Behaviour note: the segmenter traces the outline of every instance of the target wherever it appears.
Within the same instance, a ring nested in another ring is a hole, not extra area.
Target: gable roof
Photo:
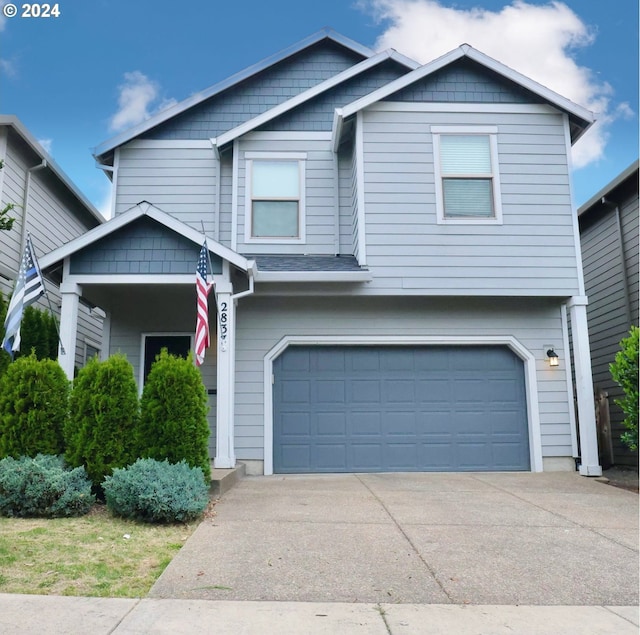
[[[372,92],[340,109],[336,109],[332,134],[334,146],[338,143],[342,126],[344,120],[372,104],[381,100],[461,59],[467,58],[494,72],[521,87],[537,95],[551,105],[567,113],[572,121],[572,142],[576,141],[591,125],[595,121],[593,113],[551,90],[481,52],[467,44],[461,46]]]
[[[255,129],[332,88],[388,60],[393,60],[414,70],[419,67],[418,63],[398,53],[393,48],[372,56],[336,75],[318,84],[288,100],[268,110],[219,136],[212,141],[215,147],[219,148],[237,138]]]
[[[203,243],[204,235],[144,200],[130,209],[101,225],[55,249],[39,259],[40,268],[44,271],[53,269],[67,257],[85,248],[128,225],[141,217],[146,216],[190,240],[199,246]],[[253,263],[234,251],[207,237],[207,245],[209,250],[244,271],[249,271],[252,267]]]
[[[77,187],[31,134],[16,115],[0,115],[0,126],[6,126],[14,130],[15,132],[40,159],[45,162],[46,167],[50,170],[57,179],[67,190],[87,211],[90,216],[95,220],[96,224],[101,224],[105,222],[105,218],[93,205]]]
[[[340,34],[329,28],[325,28],[283,50],[260,61],[198,93],[166,109],[135,126],[117,135],[94,148],[93,155],[98,161],[117,147],[137,137],[147,131],[224,91],[284,60],[324,40],[328,40],[355,53],[365,59],[375,55],[374,51]]]

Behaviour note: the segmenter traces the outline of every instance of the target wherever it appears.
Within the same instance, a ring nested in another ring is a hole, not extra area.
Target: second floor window
[[[250,166],[250,239],[301,239],[302,208],[301,193],[301,160],[257,160],[253,159]]]
[[[497,169],[497,151],[495,134],[455,132],[434,134],[434,141],[438,203],[438,222],[501,222],[501,210]]]

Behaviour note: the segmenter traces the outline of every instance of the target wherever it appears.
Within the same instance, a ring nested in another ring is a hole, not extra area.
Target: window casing
[[[300,243],[305,241],[304,187],[305,177],[305,155],[298,153],[256,153],[245,153],[246,163],[246,204],[245,241],[249,243]]]
[[[432,128],[434,151],[434,166],[437,212],[438,222],[444,224],[471,224],[502,223],[501,195],[498,169],[497,146],[497,129],[493,127],[468,127],[445,126]]]

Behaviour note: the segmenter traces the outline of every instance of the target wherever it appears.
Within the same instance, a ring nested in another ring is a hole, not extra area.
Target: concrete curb
[[[530,635],[637,635],[640,622],[637,606],[535,606],[384,604],[224,601],[157,599],[117,599],[0,594],[0,632],[18,635],[59,635],[91,634],[96,635],[158,635],[182,633],[208,633],[222,635],[277,633],[281,635],[335,635],[414,635],[428,633],[432,635],[504,635],[518,633]]]

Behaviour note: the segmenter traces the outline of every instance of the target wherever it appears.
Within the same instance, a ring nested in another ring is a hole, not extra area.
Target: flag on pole
[[[24,309],[37,301],[45,292],[44,282],[37,261],[30,236],[28,235],[14,291],[8,308],[4,325],[5,334],[2,346],[13,358],[14,352],[20,350],[20,329]]]
[[[205,239],[202,247],[200,253],[196,271],[197,315],[195,338],[195,343],[196,365],[199,366],[204,362],[205,354],[205,349],[209,347],[210,343],[209,328],[208,305],[208,296],[214,285],[208,282],[208,278],[209,272],[208,267],[209,257]]]

